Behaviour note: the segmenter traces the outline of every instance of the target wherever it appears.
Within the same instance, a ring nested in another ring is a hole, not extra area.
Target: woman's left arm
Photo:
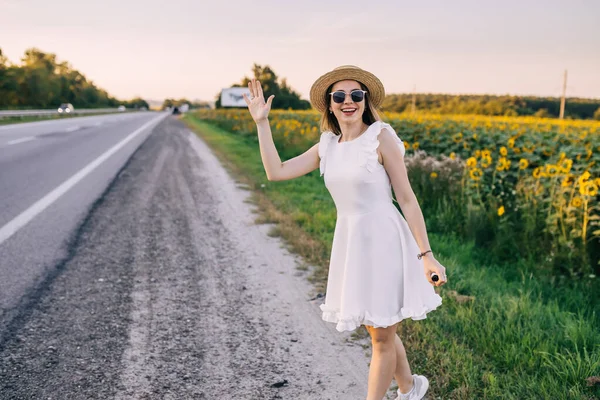
[[[378,137],[380,143],[378,150],[383,165],[391,181],[398,203],[421,252],[430,251],[430,246],[426,230],[426,226],[423,215],[416,197],[409,181],[403,154],[398,143],[398,138],[392,135],[396,135],[384,128]],[[429,282],[433,285],[440,286],[447,282],[445,268],[437,261],[432,253],[428,253],[423,257],[425,274]],[[431,280],[431,275],[432,271],[439,275],[439,279],[436,283]],[[415,253],[414,258],[418,257]]]

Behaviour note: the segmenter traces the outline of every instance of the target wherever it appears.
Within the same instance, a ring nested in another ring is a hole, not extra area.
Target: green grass
[[[586,282],[576,283],[557,281],[536,272],[533,265],[509,265],[480,260],[490,259],[470,242],[466,243],[449,235],[430,233],[428,237],[437,257],[447,269],[450,283],[439,289],[445,303],[423,321],[406,320],[399,324],[399,334],[405,345],[413,372],[427,375],[431,381],[430,398],[453,399],[600,399],[600,385],[587,386],[587,379],[600,375],[600,319],[597,312],[598,289]],[[184,119],[211,147],[238,179],[247,183],[254,192],[254,201],[259,205],[263,221],[277,222],[277,230],[292,249],[300,254],[311,264],[316,266],[312,278],[315,287],[322,291],[326,282],[327,263],[335,222],[335,208],[317,170],[304,177],[284,182],[268,182],[265,176],[256,140],[229,133],[187,114]]]

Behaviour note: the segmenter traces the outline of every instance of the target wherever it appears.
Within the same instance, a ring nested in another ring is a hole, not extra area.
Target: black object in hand
[[[437,282],[439,280],[439,276],[435,273],[432,273],[431,276],[431,278],[433,282]]]

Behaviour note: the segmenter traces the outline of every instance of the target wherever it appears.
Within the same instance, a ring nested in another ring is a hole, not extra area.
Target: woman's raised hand
[[[250,99],[243,93],[243,97],[248,106],[248,108],[254,121],[258,124],[260,122],[267,119],[271,106],[274,95],[271,95],[265,103],[263,91],[260,83],[257,79],[253,79],[248,83],[248,87],[252,98]]]

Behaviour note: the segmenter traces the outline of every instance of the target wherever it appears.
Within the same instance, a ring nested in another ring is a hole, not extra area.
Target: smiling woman
[[[331,96],[331,105],[327,114],[322,111],[321,126],[321,131],[325,132],[330,131],[337,135],[343,136],[340,124],[352,124],[352,121],[362,120],[363,126],[361,133],[369,126],[380,119],[375,108],[367,95],[366,86],[359,82],[350,80],[343,80],[331,85],[325,92],[327,96]],[[341,138],[340,142],[355,139],[351,137]],[[350,102],[347,101],[349,96]]]
[[[410,184],[404,164],[404,145],[390,126],[382,122],[377,112],[385,93],[382,83],[373,74],[353,66],[341,66],[317,79],[311,90],[311,103],[322,115],[320,141],[302,154],[282,163],[274,144],[268,117],[274,95],[265,102],[260,81],[253,80],[248,84],[252,97],[243,96],[257,127],[261,155],[267,178],[273,181],[289,180],[306,174],[318,168],[337,207],[337,218],[330,259],[325,304],[321,305],[323,320],[334,323],[338,331],[352,331],[364,324],[372,338],[373,352],[369,375],[367,400],[382,400],[394,376],[399,384],[398,399],[422,399],[430,384],[425,376],[411,374],[404,347],[396,332],[398,323],[407,318],[423,320],[428,313],[441,305],[442,299],[432,288],[447,283],[445,269],[433,256],[427,237],[424,219]],[[392,184],[406,219],[398,211],[393,204]]]

